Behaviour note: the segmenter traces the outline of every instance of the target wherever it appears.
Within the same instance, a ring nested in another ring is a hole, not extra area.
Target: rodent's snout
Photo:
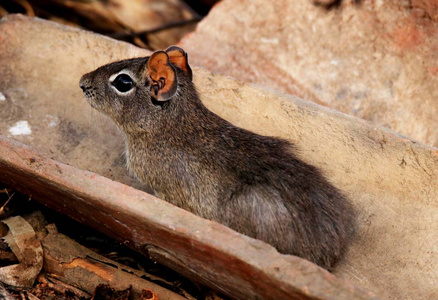
[[[91,89],[92,91],[92,83],[87,74],[86,74],[82,76],[79,82],[79,86],[82,90],[85,95],[86,96],[90,96],[88,95],[90,91]]]
[[[86,89],[86,88],[83,82],[81,82],[80,81],[79,86],[82,90],[84,93]]]
[[[79,86],[82,90],[84,93],[85,91],[86,90],[88,85],[86,81],[85,75],[83,75],[80,80],[79,82]]]
[[[86,76],[87,74],[82,76],[79,82],[79,86],[82,90],[85,97],[89,100],[95,97],[95,92],[91,82],[89,78]]]

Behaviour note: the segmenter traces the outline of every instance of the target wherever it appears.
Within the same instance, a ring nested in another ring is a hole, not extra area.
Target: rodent
[[[126,142],[127,167],[140,180],[151,186],[158,197],[204,218],[219,222],[241,233],[264,241],[272,245],[281,253],[299,256],[330,270],[342,256],[351,238],[355,224],[355,213],[351,204],[341,192],[329,182],[317,168],[302,161],[296,154],[295,146],[286,140],[259,135],[231,124],[206,108],[201,101],[192,80],[192,71],[188,63],[188,58],[183,49],[173,46],[164,51],[155,52],[149,57],[129,59],[107,64],[81,77],[80,86],[90,105],[99,111],[111,117],[124,134]]]

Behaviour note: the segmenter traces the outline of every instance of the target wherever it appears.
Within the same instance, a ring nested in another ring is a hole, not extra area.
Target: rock
[[[290,93],[359,117],[393,130],[427,144],[438,146],[438,62],[438,25],[437,20],[438,2],[433,0],[401,1],[397,0],[381,1],[322,1],[328,5],[333,2],[339,3],[327,9],[308,0],[267,2],[262,0],[225,0],[213,8],[210,13],[198,26],[196,31],[184,38],[181,44],[190,54],[192,64],[205,67],[215,72],[273,88],[280,91]]]
[[[297,98],[267,90],[198,68],[193,68],[195,83],[205,104],[213,111],[235,124],[261,134],[287,138],[297,145],[301,158],[322,169],[331,182],[341,189],[356,206],[360,216],[357,238],[350,247],[345,260],[335,271],[336,275],[371,290],[384,299],[435,299],[438,279],[438,257],[436,253],[436,235],[438,231],[438,149],[425,146],[357,118],[334,111]],[[6,98],[0,102],[0,133],[30,145],[47,156],[80,168],[93,171],[115,180],[130,184],[135,182],[127,175],[122,157],[123,140],[112,122],[89,107],[77,84],[81,75],[105,63],[119,59],[150,54],[133,46],[86,32],[35,19],[30,19],[20,16],[9,16],[0,23],[0,91]],[[8,129],[21,120],[26,120],[32,131],[29,135],[12,136]],[[194,61],[193,56],[189,51],[189,61]],[[245,54],[240,48],[239,56]],[[216,6],[229,5],[225,2]],[[229,69],[239,66],[232,64]]]
[[[132,0],[128,1],[118,0],[98,0],[90,1],[72,0],[68,1],[60,0],[47,0],[43,1],[20,2],[15,5],[5,4],[3,8],[0,3],[0,17],[7,13],[24,12],[29,16],[39,16],[63,24],[83,28],[136,44],[141,47],[149,49],[158,49],[165,48],[176,43],[186,34],[193,31],[195,22],[199,20],[199,16],[182,0]]]
[[[82,96],[78,83],[81,75],[103,64],[129,56],[137,56],[148,55],[150,52],[103,37],[98,40],[86,38],[90,33],[44,21],[36,18],[32,19],[19,16],[9,16],[2,19],[0,30],[0,67],[2,75],[0,79],[0,92],[6,100],[0,101],[0,132],[35,147],[48,156],[86,170],[90,170],[125,183],[137,185],[127,174],[123,156],[124,147],[122,142],[123,138],[121,134],[111,121],[91,108]],[[13,132],[28,133],[14,136]]]
[[[329,7],[332,5],[334,5],[341,2],[343,0],[310,0],[316,5],[320,5],[324,6]]]
[[[294,256],[280,254],[271,246],[261,241],[249,238],[215,222],[205,220],[156,197],[91,172],[81,170],[45,157],[29,147],[0,135],[0,181],[15,189],[32,195],[32,198],[53,209],[102,232],[137,251],[191,279],[200,282],[233,299],[245,299],[320,300],[326,299],[347,300],[378,300],[374,294],[346,280],[337,277],[307,260]],[[116,289],[125,289],[132,284],[132,291],[138,295],[139,290],[152,287],[161,299],[177,299],[162,289],[155,288],[151,282],[141,282],[139,278],[148,276],[101,259],[83,249],[80,245],[70,245],[65,236],[56,235],[55,227],[48,225],[49,234],[43,240],[45,270],[65,282],[90,293],[99,284],[105,283]],[[22,273],[27,265],[21,263],[21,273],[14,272],[12,280]],[[129,278],[128,272],[137,275]],[[42,253],[40,261],[42,266]]]
[[[438,20],[438,2],[433,0],[411,0],[411,7],[414,9],[418,9],[418,10],[423,13],[419,15],[422,17],[429,18],[435,22],[437,22]]]
[[[136,33],[160,28],[170,24],[196,19],[198,17],[184,1],[176,0],[136,0],[126,1],[120,0],[77,2],[69,2],[54,0],[59,5],[66,5],[67,9],[73,10],[84,19],[88,21],[90,28],[97,26],[98,32],[106,33],[111,32],[115,35],[127,33]],[[145,37],[146,44],[137,38],[132,39],[138,45],[140,44],[152,49],[158,49],[165,48],[179,41],[183,35],[193,30],[193,24],[177,27],[150,33]],[[100,23],[106,22],[114,26],[105,26],[99,29]],[[49,6],[54,4],[50,3]]]

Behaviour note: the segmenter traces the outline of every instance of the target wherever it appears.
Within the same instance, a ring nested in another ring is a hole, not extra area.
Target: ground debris
[[[183,282],[170,270],[154,263],[146,264],[147,258],[139,259],[140,255],[134,256],[132,251],[123,252],[125,247],[98,233],[86,227],[42,207],[25,196],[10,190],[3,189],[0,184],[0,191],[9,191],[0,194],[0,205],[4,210],[14,214],[23,212],[23,216],[12,216],[0,221],[0,232],[3,237],[0,244],[0,277],[4,268],[16,268],[32,254],[32,247],[28,247],[24,253],[20,249],[29,242],[38,244],[41,249],[41,263],[32,264],[26,263],[22,267],[36,267],[44,261],[44,266],[39,274],[35,271],[36,275],[31,284],[28,278],[29,271],[20,272],[16,278],[15,284],[0,279],[0,294],[5,300],[18,299],[36,300],[41,299],[67,299],[71,300],[88,299],[130,299],[155,300],[176,299],[203,299],[204,289],[200,286],[196,289],[196,285],[190,284],[185,278]],[[87,247],[81,245],[63,234],[59,233],[56,224],[48,224],[44,215],[48,215],[50,222],[54,221],[70,234],[85,243]],[[94,251],[102,252],[105,256],[99,255]],[[113,292],[104,295],[104,290]],[[38,210],[31,209],[44,209],[44,214]],[[23,245],[23,237],[31,238],[25,240]],[[183,288],[189,287],[190,293]],[[148,268],[154,273],[147,273]],[[17,284],[24,281],[28,284]]]
[[[23,218],[19,216],[11,217],[1,221],[9,227],[8,233],[2,238],[9,246],[18,259],[19,263],[0,268],[0,281],[6,284],[18,287],[31,287],[42,268],[43,260],[43,252],[40,241],[37,238],[35,232],[28,222]]]
[[[91,299],[92,300],[128,300],[131,293],[131,287],[128,288],[123,290],[117,291],[108,285],[103,284],[99,284],[96,288]]]

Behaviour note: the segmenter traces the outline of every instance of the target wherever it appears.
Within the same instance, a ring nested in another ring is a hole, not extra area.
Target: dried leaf
[[[28,287],[32,286],[43,265],[43,252],[40,241],[36,237],[35,232],[28,222],[20,216],[15,216],[1,221],[9,227],[9,231],[6,236],[2,237],[9,246],[19,261],[19,264],[16,264],[0,268],[0,281],[11,286]]]

